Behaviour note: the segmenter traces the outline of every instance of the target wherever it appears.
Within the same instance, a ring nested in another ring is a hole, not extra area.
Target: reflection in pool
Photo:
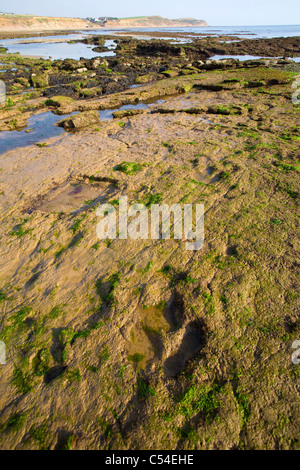
[[[0,46],[8,48],[7,53],[18,53],[29,56],[36,56],[44,58],[50,58],[53,60],[64,59],[68,58],[78,60],[82,57],[89,59],[96,57],[107,57],[116,55],[113,49],[117,46],[112,40],[105,41],[105,46],[111,49],[105,52],[98,53],[92,50],[92,49],[97,46],[80,43],[72,43],[66,42],[76,39],[82,39],[84,35],[75,35],[64,36],[46,37],[41,40],[41,38],[12,39],[0,41]],[[48,40],[51,42],[44,42]]]
[[[58,115],[54,114],[50,111],[37,114],[32,116],[28,119],[26,128],[19,131],[4,131],[0,132],[0,155],[10,150],[17,148],[44,142],[50,138],[60,136],[67,132],[61,127],[55,126],[56,123],[64,118],[77,113],[77,111],[69,115]],[[139,103],[135,105],[124,105],[119,108],[102,110],[98,112],[101,121],[113,120],[113,112],[120,110],[141,109],[147,109],[156,104],[161,104],[166,101],[162,99],[148,103]]]
[[[0,132],[0,155],[8,151],[16,148],[23,147],[37,143],[41,143],[49,138],[59,136],[66,132],[61,128],[53,125],[64,117],[56,115],[49,111],[47,112],[41,113],[31,116],[28,120],[28,124],[25,129],[18,131],[4,131]]]

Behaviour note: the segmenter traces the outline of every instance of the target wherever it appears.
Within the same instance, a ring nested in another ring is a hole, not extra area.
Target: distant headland
[[[102,27],[116,28],[133,27],[151,27],[155,28],[168,27],[202,27],[207,26],[207,22],[203,20],[199,20],[192,18],[169,19],[159,16],[142,16],[140,17],[116,18],[98,17],[100,18],[89,18],[89,20],[97,24]]]

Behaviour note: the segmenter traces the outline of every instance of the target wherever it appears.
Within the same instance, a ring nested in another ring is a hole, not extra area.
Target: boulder
[[[84,63],[82,61],[78,61],[73,59],[66,59],[62,60],[54,61],[53,65],[58,67],[60,70],[73,71],[77,70],[79,68],[84,67]]]
[[[49,85],[49,77],[48,73],[41,73],[37,74],[33,73],[31,75],[31,81],[34,88],[43,88]]]
[[[200,65],[200,67],[204,65],[205,62],[202,60],[197,60],[194,62],[194,66],[197,67],[199,67]]]
[[[60,107],[62,107],[66,105],[74,102],[74,101],[71,97],[61,96],[53,96],[53,97],[46,100],[45,104],[49,106]]]
[[[30,87],[30,83],[28,79],[23,77],[18,77],[17,79],[16,77],[16,82],[20,84],[24,87]]]
[[[74,107],[73,105],[74,101],[72,98],[64,96],[55,96],[51,98],[49,98],[45,101],[45,105],[50,107],[54,107],[58,109],[55,110],[55,114],[59,114],[61,115],[66,114],[70,114],[74,111]]]
[[[107,60],[106,59],[98,58],[93,58],[95,59],[91,59],[87,61],[86,60],[86,64],[87,68],[94,70],[98,70],[97,69],[102,66],[107,67],[108,67],[109,64]]]
[[[95,52],[100,53],[109,51],[109,48],[105,46],[97,46],[92,49]]]
[[[179,73],[178,69],[174,69],[170,70],[167,70],[162,72],[162,73],[165,77],[170,78],[175,77],[179,75]]]
[[[199,72],[197,68],[184,68],[180,70],[180,75],[187,75],[195,73],[199,73]]]
[[[156,78],[157,74],[155,73],[147,73],[149,74],[141,75],[137,76],[135,80],[136,84],[144,84],[148,83],[152,81]]]
[[[98,111],[94,110],[90,110],[92,111],[87,111],[72,115],[58,122],[57,125],[67,130],[73,130],[80,129],[88,127],[92,125],[101,124]]]

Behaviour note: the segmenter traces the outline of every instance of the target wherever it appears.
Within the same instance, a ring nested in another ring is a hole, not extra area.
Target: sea
[[[95,46],[69,42],[74,40],[84,38],[88,35],[118,35],[121,31],[125,31],[134,37],[144,39],[152,39],[151,33],[148,37],[138,34],[143,31],[150,33],[153,32],[175,33],[190,33],[199,34],[199,37],[208,36],[230,35],[235,36],[241,39],[246,38],[256,39],[257,38],[264,38],[300,36],[300,25],[267,25],[263,26],[213,26],[193,28],[134,28],[118,30],[99,29],[84,31],[73,32],[66,35],[24,38],[0,40],[0,47],[6,47],[9,53],[18,53],[22,55],[45,58],[54,60],[67,58],[79,60],[82,57],[89,59],[95,57],[110,57],[115,55],[114,51],[116,44],[112,39],[105,42],[109,50],[101,53],[97,53],[92,50]],[[194,35],[190,38],[172,38],[170,33],[170,37],[165,37],[161,39],[169,39],[173,42],[186,42],[191,41]],[[247,59],[260,58],[256,56],[247,56]],[[237,58],[246,59],[242,56],[234,56]],[[299,56],[296,60],[300,61],[300,51]]]

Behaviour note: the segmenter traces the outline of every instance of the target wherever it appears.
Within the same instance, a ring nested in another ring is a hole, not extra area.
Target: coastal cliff
[[[60,30],[68,30],[94,28],[95,26],[92,22],[83,19],[77,18],[51,17],[47,17],[27,15],[16,15],[0,14],[0,31],[27,31]]]
[[[84,19],[79,18],[49,17],[26,15],[0,14],[0,31],[38,31],[87,29],[96,27],[107,28],[114,28],[118,29],[138,27],[145,28],[178,27],[198,27],[207,26],[207,23],[203,20],[189,19],[191,18],[181,19],[169,19],[158,16],[152,16],[125,18],[114,18]]]

